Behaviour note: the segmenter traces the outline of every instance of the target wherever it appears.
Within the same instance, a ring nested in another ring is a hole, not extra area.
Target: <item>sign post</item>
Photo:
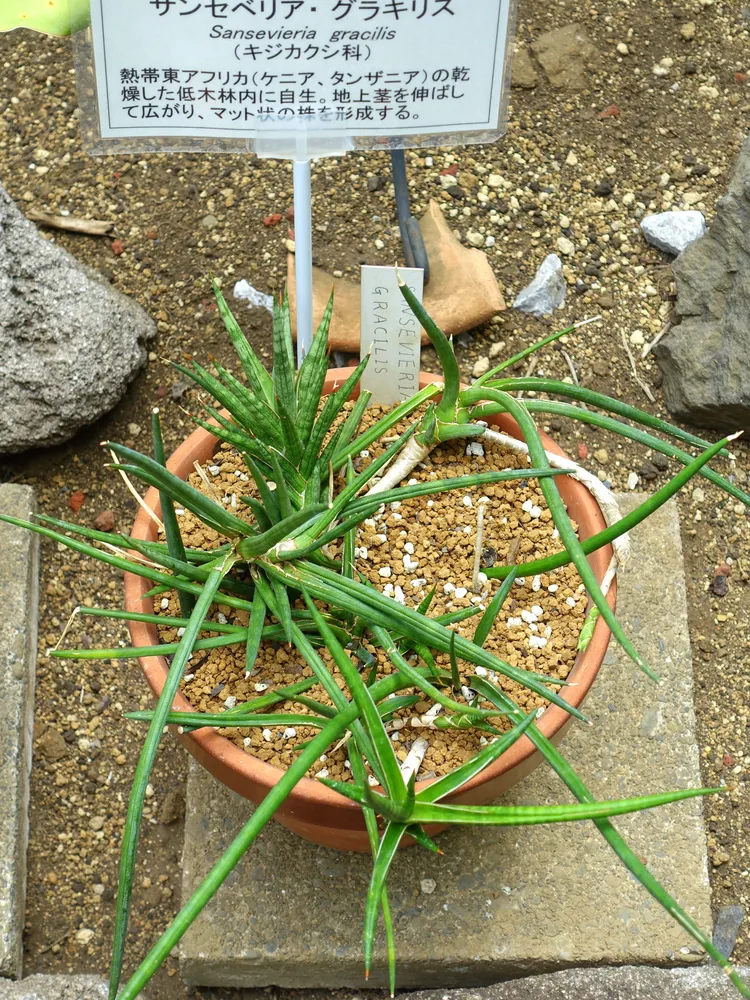
[[[296,302],[297,324],[296,330],[298,365],[300,367],[312,343],[313,335],[313,317],[312,312],[313,292],[311,167],[310,160],[294,160],[294,201]]]
[[[85,140],[92,153],[193,151],[242,152],[294,160],[298,338],[301,357],[308,348],[312,334],[312,257],[310,211],[310,159],[341,155],[349,149],[397,149],[494,141],[504,132],[515,0],[126,0],[91,0],[91,28],[76,35],[80,103]]]

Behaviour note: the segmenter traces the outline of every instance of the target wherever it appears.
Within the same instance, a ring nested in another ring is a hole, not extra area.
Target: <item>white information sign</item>
[[[394,404],[412,397],[419,389],[419,377],[421,354],[421,327],[399,289],[398,276],[402,278],[421,301],[423,296],[424,271],[419,269],[372,266],[363,266],[361,270],[361,355],[371,354],[370,360],[361,380],[361,387],[373,394],[372,403]]]
[[[507,78],[506,65],[515,0],[96,0],[91,0],[93,53],[101,139],[176,137],[253,140],[273,129],[311,128],[315,131],[357,138],[400,137],[404,146],[423,137],[497,131],[504,117]]]

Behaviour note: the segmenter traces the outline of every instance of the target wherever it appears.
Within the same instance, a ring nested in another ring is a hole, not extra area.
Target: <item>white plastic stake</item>
[[[294,182],[294,207],[296,296],[297,346],[298,368],[312,345],[313,330],[312,233],[311,176],[311,165],[309,160],[294,160],[293,170]]]

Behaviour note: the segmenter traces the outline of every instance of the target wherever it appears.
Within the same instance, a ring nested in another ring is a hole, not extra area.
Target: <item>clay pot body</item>
[[[278,821],[307,840],[333,849],[369,852],[370,848],[360,808],[314,779],[303,778],[274,816]],[[224,785],[255,803],[260,803],[284,772],[250,755],[209,728],[178,737],[193,756]],[[468,782],[459,794],[444,801],[453,803],[484,804],[491,802],[530,773],[543,760],[527,737],[522,738],[480,775]],[[606,651],[610,632],[600,617],[587,650],[579,654],[569,679],[576,684],[562,689],[563,697],[574,707],[580,706],[595,680]],[[569,477],[561,475],[556,481],[572,519],[578,523],[580,539],[589,538],[607,526],[597,504],[585,487]],[[172,455],[167,466],[175,474],[185,479],[193,470],[195,460],[204,463],[211,458],[219,441],[203,429],[196,430]],[[128,611],[153,613],[152,601],[143,597],[152,583],[133,574],[125,574],[125,606]],[[558,743],[572,719],[563,709],[550,705],[537,722],[544,735]],[[164,656],[140,657],[139,663],[155,696],[160,695],[169,669]],[[133,646],[153,646],[159,642],[156,626],[133,621],[129,625]],[[141,509],[133,526],[132,537],[150,540],[157,538],[154,521]],[[613,552],[609,546],[592,554],[588,559],[599,581],[603,579]],[[352,369],[329,370],[324,389],[326,395],[347,378]],[[494,421],[500,430],[520,436],[514,421],[503,414]],[[145,503],[158,513],[160,509],[158,491],[150,489]],[[173,705],[176,711],[192,711],[189,701],[179,692]],[[542,435],[546,449],[560,455],[565,454],[547,437]],[[420,387],[438,381],[434,375],[421,372]],[[608,599],[614,607],[614,585]]]

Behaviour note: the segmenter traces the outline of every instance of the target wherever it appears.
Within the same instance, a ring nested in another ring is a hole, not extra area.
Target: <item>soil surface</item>
[[[416,216],[436,197],[465,242],[483,242],[509,302],[549,251],[563,254],[570,292],[553,328],[602,313],[603,319],[539,355],[537,373],[572,378],[666,417],[655,361],[631,362],[669,319],[673,287],[667,258],[645,245],[636,228],[640,214],[676,205],[703,208],[709,218],[724,189],[750,116],[748,11],[733,0],[604,0],[593,6],[574,0],[539,5],[522,0],[518,36],[525,43],[572,21],[584,25],[601,53],[584,92],[555,91],[542,77],[535,88],[513,90],[507,139],[493,146],[406,154]],[[153,404],[162,407],[167,447],[174,448],[190,429],[191,393],[163,360],[231,358],[210,294],[208,275],[213,272],[229,292],[240,277],[266,293],[280,289],[286,272],[287,220],[266,227],[264,220],[291,208],[291,166],[234,156],[158,155],[90,159],[80,145],[70,45],[20,32],[0,39],[0,178],[21,206],[114,221],[113,239],[54,234],[59,243],[143,304],[158,323],[159,336],[144,370],[114,413],[63,447],[3,460],[0,478],[33,484],[43,511],[92,525],[99,516],[127,531],[136,505],[105,465],[98,443],[107,438],[143,445]],[[104,971],[110,947],[119,839],[143,729],[122,715],[145,701],[143,681],[134,662],[56,662],[46,656],[76,604],[118,604],[122,586],[117,574],[44,542],[42,567],[41,647],[32,797],[26,971]],[[698,734],[705,784],[727,783],[731,793],[706,802],[714,905],[748,905],[750,894],[750,622],[747,580],[750,533],[747,512],[703,480],[680,496],[695,664]],[[400,250],[387,160],[379,153],[320,161],[313,169],[316,264],[354,276],[361,263],[393,263]],[[185,757],[172,740],[163,741],[145,814],[127,962],[131,969],[178,907]],[[557,418],[543,423],[566,449],[618,488],[652,489],[676,470],[641,448],[597,430]],[[513,353],[549,332],[551,326],[510,311],[455,344],[465,376],[494,351]],[[259,350],[268,353],[270,326],[267,314],[237,305],[243,326]],[[125,639],[125,630],[92,618],[79,636],[84,644],[112,646]],[[169,1000],[188,996],[173,961],[156,978],[151,995]],[[715,465],[746,485],[750,459],[746,445],[738,444],[735,461]],[[735,960],[750,962],[750,933],[745,926],[736,945]],[[435,369],[435,355],[427,349],[422,366]],[[440,176],[447,169],[456,180],[449,189]]]

